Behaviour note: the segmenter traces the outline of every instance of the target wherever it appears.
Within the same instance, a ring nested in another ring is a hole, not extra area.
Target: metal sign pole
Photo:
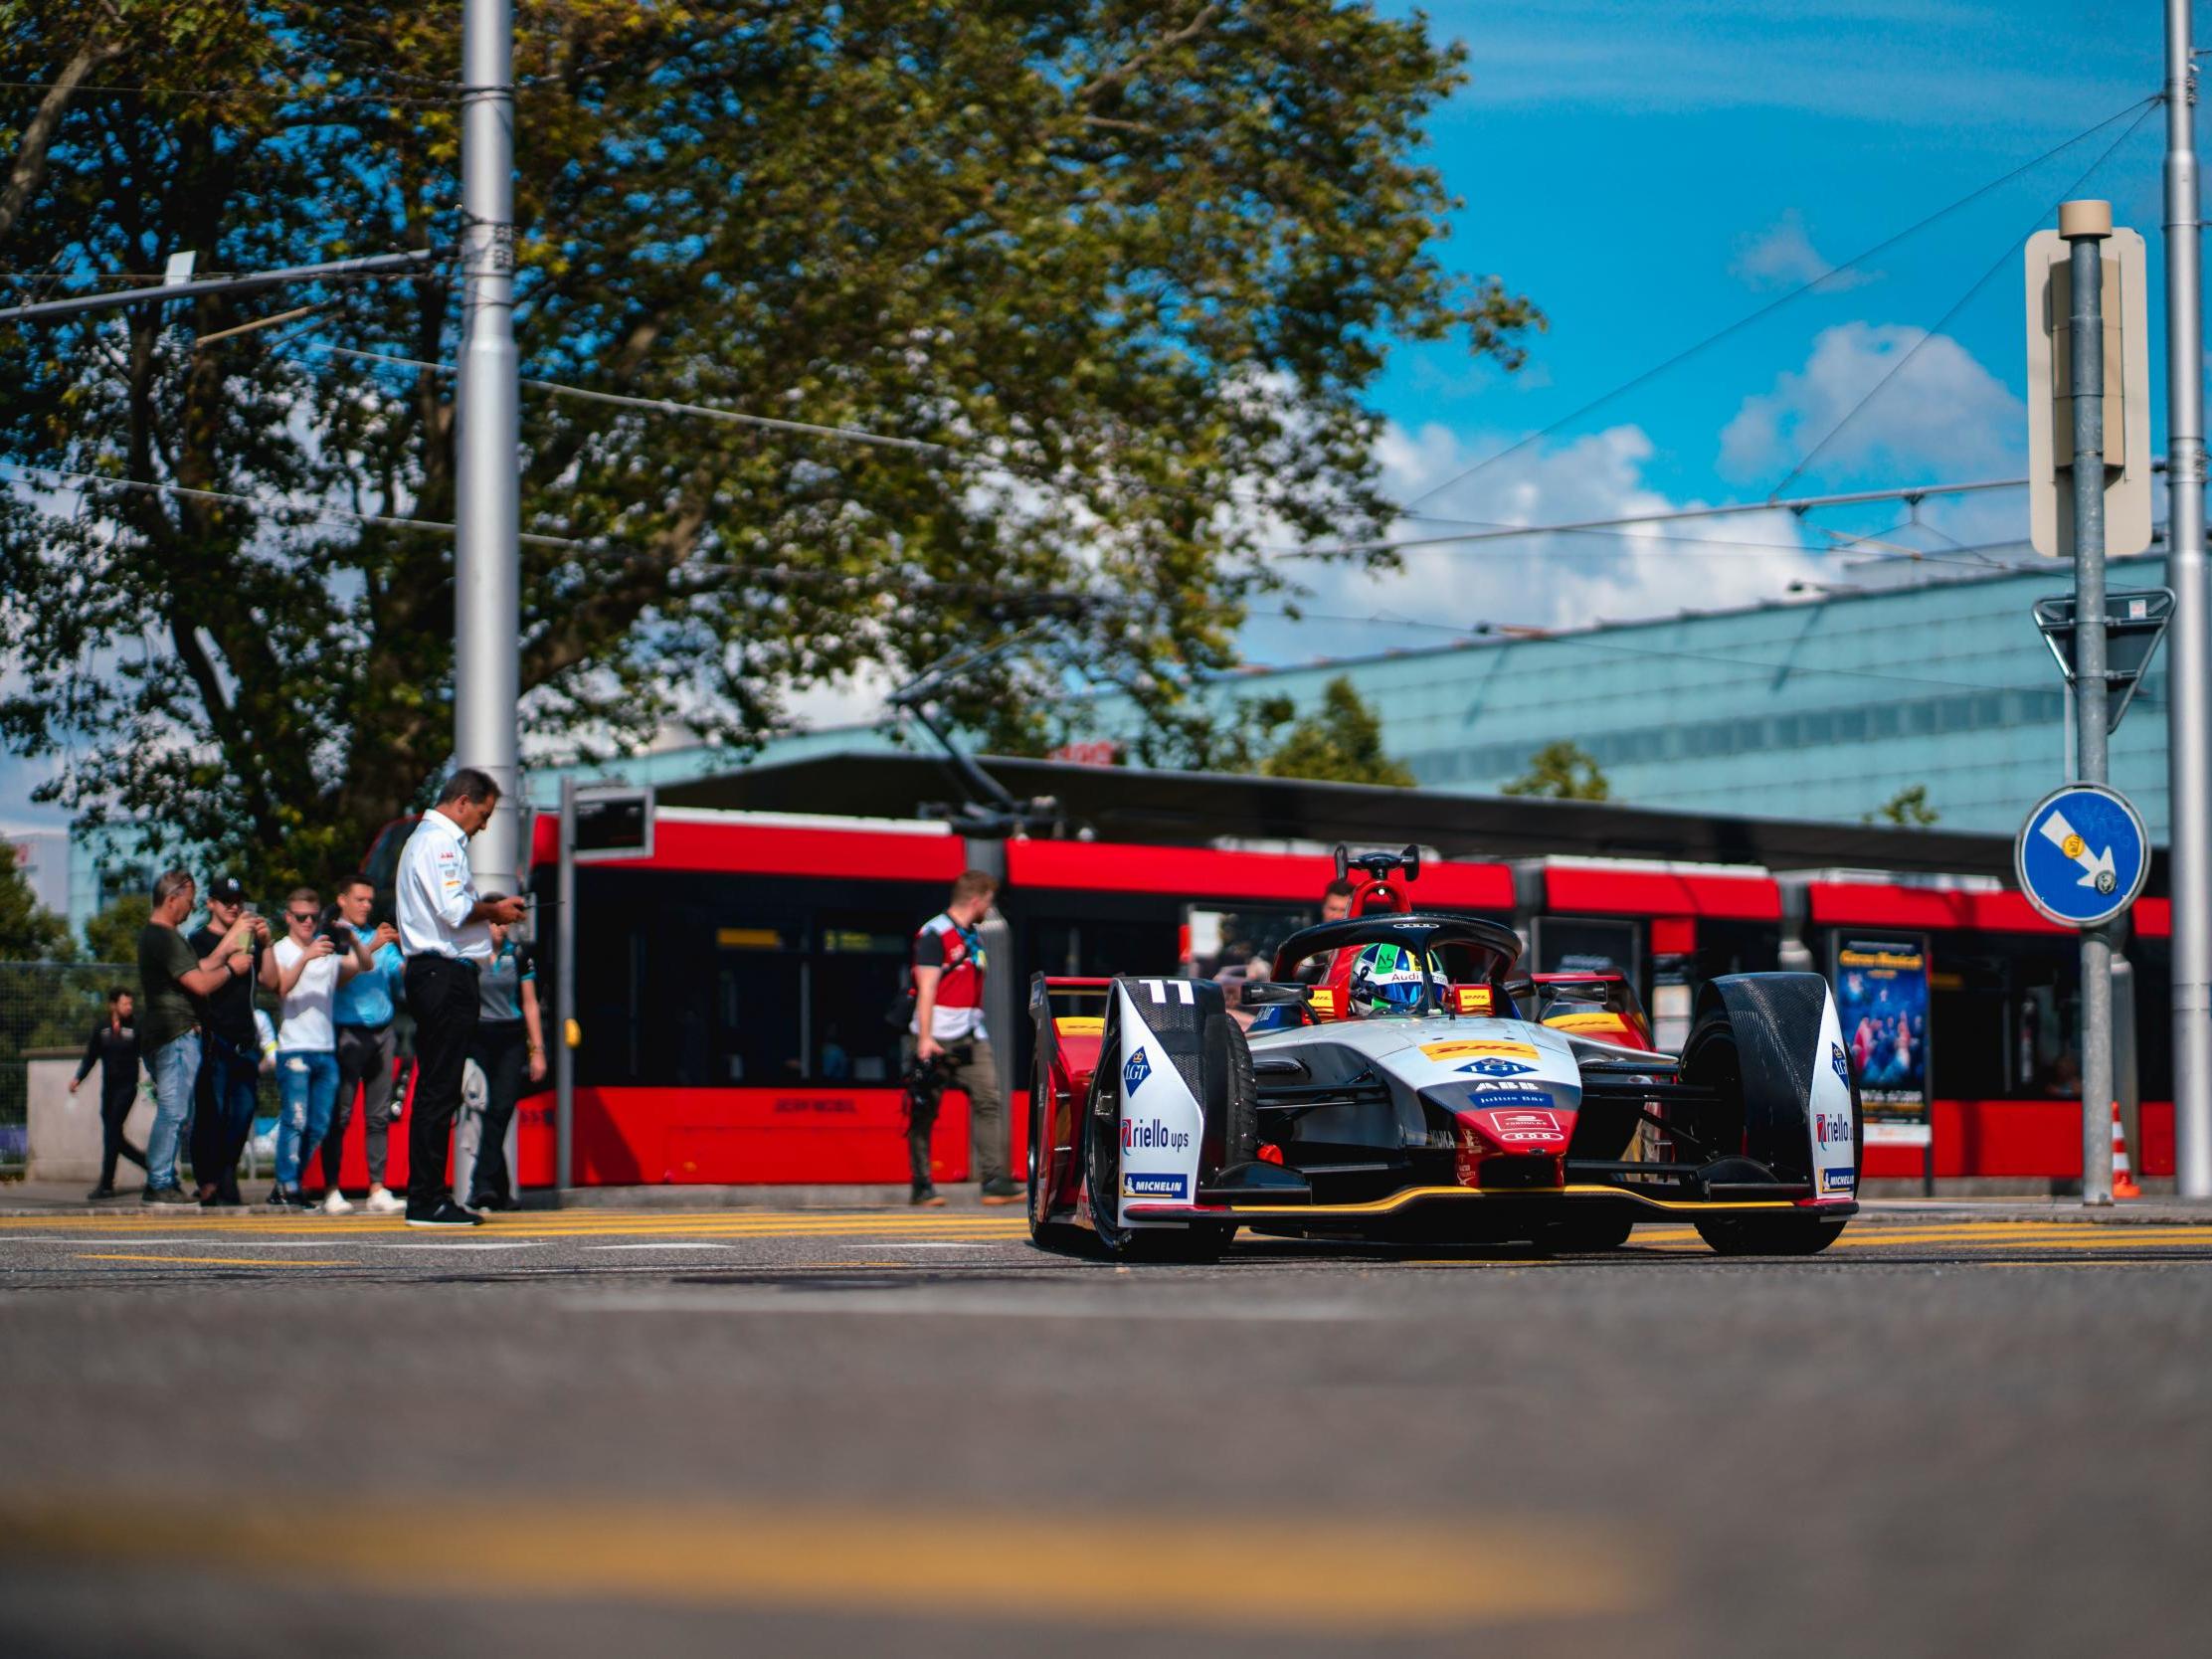
[[[2105,570],[2103,244],[2112,231],[2110,203],[2079,201],[2061,205],[2059,234],[2070,244],[2071,293],[2069,336],[2073,429],[2073,500],[2076,592],[2075,682],[2080,780],[2100,785],[2109,783],[2109,748]],[[2103,927],[2088,927],[2081,940],[2083,1204],[2092,1206],[2112,1203],[2110,1116],[2113,1087],[2111,942]]]
[[[2198,176],[2193,133],[2194,80],[2190,0],[2166,0],[2166,95],[2167,141],[2164,171],[2168,389],[2168,583],[2175,596],[2168,660],[2169,835],[2172,912],[2172,1068],[2176,1123],[2177,1185],[2181,1197],[2212,1198],[2212,623],[2208,623],[2204,507],[2205,452],[2203,423]]]

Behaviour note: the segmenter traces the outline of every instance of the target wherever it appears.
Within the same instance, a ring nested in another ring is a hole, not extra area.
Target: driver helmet
[[[1420,965],[1414,952],[1395,944],[1380,943],[1364,947],[1355,959],[1349,983],[1349,1010],[1356,1015],[1415,1012],[1421,1004],[1423,978]],[[1429,976],[1441,986],[1445,977],[1441,962],[1431,953],[1429,961]]]

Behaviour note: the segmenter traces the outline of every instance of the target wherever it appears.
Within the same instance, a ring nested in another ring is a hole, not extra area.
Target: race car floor
[[[1605,1257],[1240,1243],[1219,1267],[1115,1267],[1031,1250],[1016,1212],[532,1211],[458,1237],[373,1218],[149,1212],[0,1217],[0,1620],[11,1654],[526,1653],[1002,1654],[1649,1653],[2202,1652],[2212,1594],[2199,1558],[2212,1526],[2212,1226],[1862,1216],[1828,1254],[1804,1260],[1715,1258],[1687,1227],[1654,1224]]]

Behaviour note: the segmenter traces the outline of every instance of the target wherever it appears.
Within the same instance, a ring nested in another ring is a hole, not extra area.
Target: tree
[[[1939,822],[1940,813],[1928,805],[1928,785],[1918,784],[1902,789],[1886,803],[1874,812],[1862,816],[1862,822],[1868,824],[1881,823],[1900,827],[1919,828],[1931,827]]]
[[[1320,709],[1290,725],[1289,731],[1259,763],[1258,771],[1265,776],[1411,788],[1416,783],[1410,771],[1383,752],[1380,717],[1360,696],[1349,676],[1339,676],[1326,684]],[[1275,698],[1260,705],[1259,724],[1268,737],[1292,717],[1288,698]]]
[[[1456,276],[1431,248],[1454,204],[1420,157],[1427,114],[1460,82],[1460,55],[1409,22],[1323,0],[1161,9],[1120,0],[783,0],[641,8],[625,0],[524,0],[518,9],[517,328],[528,374],[601,393],[882,434],[867,445],[533,390],[524,402],[521,714],[541,753],[607,754],[673,720],[739,746],[777,727],[786,690],[867,667],[893,675],[1045,618],[1052,650],[979,674],[949,711],[997,747],[1030,746],[1075,666],[1165,718],[1224,664],[1247,599],[1276,585],[1265,544],[1372,537],[1387,524],[1364,399],[1393,339],[1453,338],[1510,367],[1539,313],[1493,278]],[[268,886],[351,867],[376,827],[415,803],[450,760],[453,579],[455,492],[450,375],[462,319],[451,261],[422,278],[349,282],[0,332],[8,455],[49,471],[0,509],[0,648],[21,664],[0,740],[69,759],[45,794],[91,821],[126,815]],[[456,245],[458,8],[359,3],[271,8],[214,0],[102,8],[30,0],[1,24],[0,138],[44,147],[0,252],[14,271],[144,272],[189,247],[208,271]],[[192,341],[305,305],[309,318],[195,346]],[[88,51],[103,66],[51,105]]]
[[[1528,773],[1500,787],[1503,795],[1603,802],[1611,798],[1609,783],[1593,757],[1569,740],[1559,740],[1533,753]]]
[[[74,955],[66,921],[43,907],[17,864],[15,847],[0,841],[0,962],[68,962]]]
[[[150,918],[151,896],[141,892],[130,892],[118,895],[97,913],[87,920],[84,930],[91,961],[120,964],[136,963],[139,936]]]

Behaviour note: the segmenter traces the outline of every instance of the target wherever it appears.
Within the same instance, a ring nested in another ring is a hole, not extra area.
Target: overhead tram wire
[[[1406,507],[1415,507],[1519,452],[1538,443],[1783,308],[1839,275],[1895,247],[2128,116],[2163,102],[2163,92],[2154,92],[2130,104],[2046,151],[1864,250],[1647,369],[1414,496]]]
[[[2075,180],[2041,209],[2026,231],[2012,241],[1921,336],[1815,444],[1811,446],[1769,492],[1770,500],[1801,476],[1836,438],[1887,389],[1992,280],[2011,267],[2032,235],[2049,222],[2061,203],[2072,200],[2147,120],[2162,99],[2147,104],[2128,127]]]
[[[521,386],[563,396],[673,417],[693,416],[787,433],[794,436],[892,448],[940,457],[952,464],[1059,483],[1070,481],[1049,469],[973,453],[953,444],[888,435],[854,428],[777,418],[680,401],[603,392],[539,378],[523,377]],[[1279,552],[1275,557],[1302,558],[1493,540],[1507,540],[1546,534],[1600,536],[1623,542],[1656,542],[1698,548],[1715,555],[1818,551],[1797,543],[1759,542],[1708,537],[1672,536],[1631,527],[1668,519],[1765,512],[1793,504],[1763,502],[1590,523],[1523,526],[1492,525],[1470,535],[1357,543]],[[444,374],[455,373],[453,364],[319,342],[304,342],[299,349]],[[1835,504],[2019,486],[2025,479],[1950,485],[1931,484],[1898,491],[1865,492],[1815,503]],[[1147,493],[1191,493],[1188,489],[1108,473],[1102,481]],[[1615,549],[1592,549],[1585,556],[1615,556]]]

